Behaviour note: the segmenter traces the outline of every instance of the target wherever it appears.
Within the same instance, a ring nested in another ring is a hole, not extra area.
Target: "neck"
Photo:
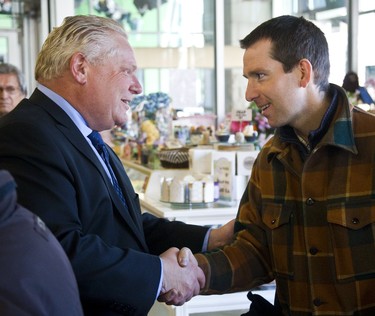
[[[326,113],[331,101],[327,93],[321,92],[320,91],[319,95],[312,100],[307,102],[308,106],[307,105],[306,110],[303,114],[303,118],[298,125],[294,126],[293,127],[297,135],[305,140],[307,140],[310,132],[314,130],[318,129],[325,114]]]

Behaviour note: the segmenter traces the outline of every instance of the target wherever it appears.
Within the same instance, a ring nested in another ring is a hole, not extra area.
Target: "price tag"
[[[238,108],[232,110],[232,121],[251,121],[252,119],[252,113],[251,109],[238,109]]]

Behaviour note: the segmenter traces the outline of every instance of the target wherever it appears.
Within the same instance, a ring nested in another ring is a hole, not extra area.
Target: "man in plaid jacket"
[[[320,29],[302,17],[280,16],[263,23],[240,41],[241,47],[245,49],[243,73],[247,81],[246,100],[255,102],[272,127],[276,128],[274,137],[265,144],[254,164],[250,180],[240,203],[236,224],[239,229],[234,243],[214,252],[196,255],[200,267],[205,271],[206,281],[204,294],[230,292],[249,289],[276,280],[276,292],[283,315],[375,315],[375,116],[349,104],[345,91],[341,87],[328,83],[330,63],[326,38]]]

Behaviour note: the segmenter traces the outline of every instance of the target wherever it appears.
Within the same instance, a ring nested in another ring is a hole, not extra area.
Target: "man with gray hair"
[[[27,96],[27,88],[25,78],[22,72],[15,66],[11,64],[6,63],[2,63],[0,66],[0,117],[3,116],[15,108],[18,103]]]

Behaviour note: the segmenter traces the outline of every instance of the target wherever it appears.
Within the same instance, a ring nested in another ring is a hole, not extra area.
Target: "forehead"
[[[243,59],[244,63],[244,65],[249,64],[260,64],[268,62],[271,60],[273,60],[271,56],[271,52],[272,44],[270,40],[260,40],[255,43],[249,47],[245,50]]]
[[[282,66],[280,62],[272,58],[271,54],[272,44],[270,40],[261,40],[248,47],[245,51],[243,57],[243,62],[244,74],[255,71],[266,70],[264,69],[272,68],[278,66]]]
[[[132,64],[136,64],[136,60],[134,51],[130,44],[126,41],[125,44],[123,52],[124,56],[128,61],[128,62]]]
[[[115,43],[116,43],[117,47],[117,52],[118,58],[123,59],[124,62],[129,65],[136,66],[136,61],[134,51],[127,39],[125,37],[118,35],[118,38]]]
[[[16,75],[14,74],[0,74],[0,81],[1,85],[18,86],[18,80]]]

